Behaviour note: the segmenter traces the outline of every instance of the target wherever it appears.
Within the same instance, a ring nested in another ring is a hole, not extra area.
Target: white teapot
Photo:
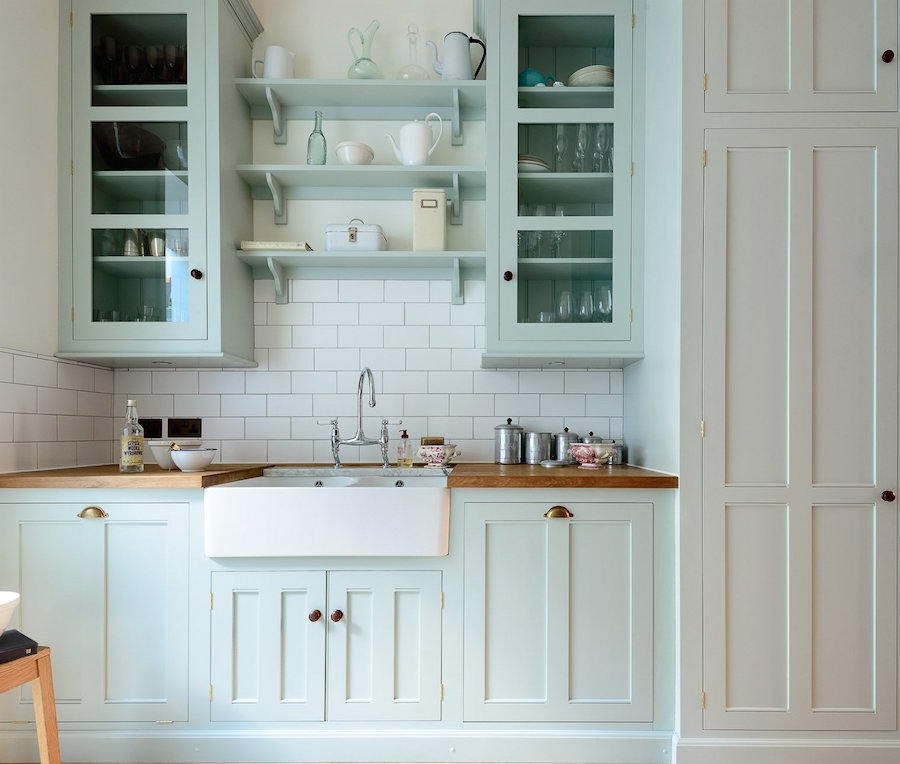
[[[442,134],[443,125],[441,117],[437,113],[433,112],[427,115],[424,121],[415,121],[404,125],[400,130],[399,147],[390,134],[385,134],[390,142],[397,160],[404,165],[425,165],[439,142]],[[432,140],[433,134],[432,126],[428,123],[432,119],[436,120],[439,126],[437,137]]]

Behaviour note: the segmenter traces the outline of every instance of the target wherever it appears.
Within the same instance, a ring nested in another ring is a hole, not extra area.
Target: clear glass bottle
[[[120,471],[130,473],[143,472],[144,428],[138,423],[138,415],[135,400],[128,399],[126,410],[126,423],[121,435],[120,466]]]
[[[400,437],[400,444],[398,445],[397,460],[397,467],[407,467],[412,466],[412,456],[410,450],[410,446],[408,432],[404,428]]]
[[[428,71],[418,64],[417,57],[417,43],[419,32],[417,24],[409,24],[407,37],[409,49],[408,56],[408,63],[400,68],[398,72],[398,79],[409,80],[424,80],[431,79]]]
[[[325,137],[322,131],[322,112],[316,110],[315,115],[315,126],[308,139],[307,156],[307,165],[325,165],[327,158],[327,149]]]

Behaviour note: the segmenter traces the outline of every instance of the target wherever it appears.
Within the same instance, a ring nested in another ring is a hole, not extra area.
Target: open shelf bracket
[[[287,140],[286,127],[283,115],[282,105],[278,97],[270,86],[267,86],[265,90],[266,97],[272,114],[273,123],[274,141],[275,144],[286,144]]]
[[[451,303],[457,305],[464,304],[463,287],[460,272],[460,262],[458,257],[454,257],[452,261],[450,269]]]
[[[284,266],[272,257],[267,257],[266,262],[268,268],[273,277],[275,292],[275,300],[276,304],[284,304],[288,303],[288,282],[285,277]]]
[[[287,224],[286,202],[280,182],[275,178],[271,172],[266,172],[266,182],[272,195],[274,206],[274,223],[282,225]]]
[[[455,146],[459,145],[463,145],[464,141],[462,131],[462,122],[460,114],[460,102],[459,89],[455,87],[452,90],[452,124],[451,145]]]
[[[448,201],[451,208],[451,225],[462,225],[462,210],[459,185],[459,172],[452,172],[452,188],[448,189],[449,197]]]

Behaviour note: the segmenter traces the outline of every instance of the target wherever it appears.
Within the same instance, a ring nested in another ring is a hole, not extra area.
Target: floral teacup
[[[591,443],[574,443],[569,447],[569,451],[578,463],[579,468],[592,469],[598,468],[601,464],[605,464],[609,463],[609,459],[616,454],[616,449],[615,444]]]
[[[443,444],[441,445],[425,445],[420,448],[418,454],[423,460],[426,467],[440,467],[444,466],[453,458],[462,454],[455,444]]]

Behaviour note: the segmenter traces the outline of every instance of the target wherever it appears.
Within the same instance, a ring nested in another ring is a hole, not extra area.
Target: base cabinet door
[[[559,722],[652,721],[653,552],[653,505],[646,503],[619,503],[565,502],[572,517],[546,517],[552,503],[467,503],[465,507],[465,673],[464,717],[466,721],[526,721]]]
[[[897,728],[897,583],[898,379],[897,129],[785,129],[781,130],[709,130],[705,173],[703,339],[703,561],[704,727],[708,729],[875,730]]]
[[[10,625],[51,648],[58,721],[187,721],[188,647],[187,632],[188,508],[186,504],[120,504],[103,502],[97,506],[106,516],[92,516],[85,504],[0,504],[0,588],[18,590],[22,596],[17,620]],[[33,719],[30,685],[0,696],[0,714],[3,720]]]
[[[290,721],[437,720],[441,718],[441,575],[440,571],[262,571],[242,572],[222,571],[212,573],[211,669],[212,687],[211,720],[216,721]]]

